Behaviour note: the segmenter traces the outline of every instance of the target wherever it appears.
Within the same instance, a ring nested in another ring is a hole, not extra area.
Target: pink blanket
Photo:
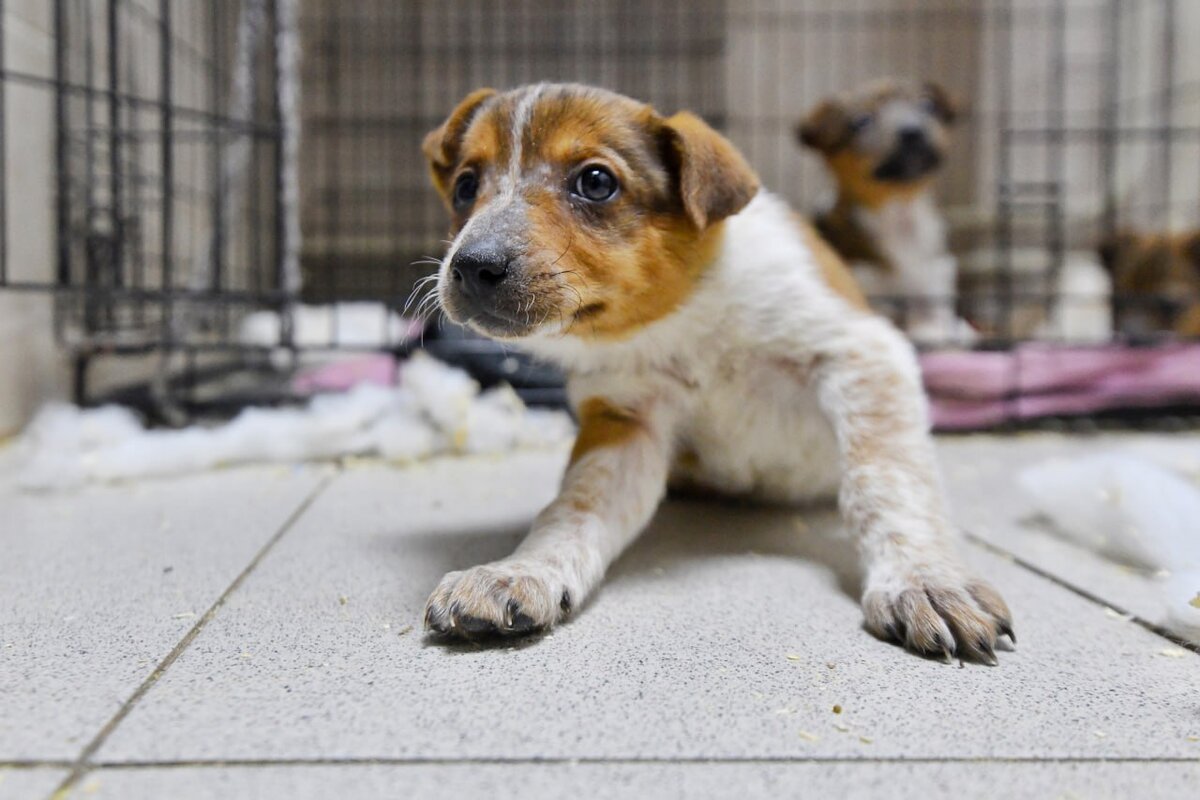
[[[921,361],[935,428],[946,430],[968,429],[1051,415],[1075,415],[1122,408],[1147,408],[1200,403],[1200,344],[1178,344],[1140,348],[1117,345],[1098,347],[1064,347],[1029,342],[1009,352],[943,352],[923,354]]]

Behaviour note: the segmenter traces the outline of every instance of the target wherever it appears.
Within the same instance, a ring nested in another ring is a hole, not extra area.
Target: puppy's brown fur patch
[[[586,400],[580,405],[578,415],[580,428],[569,461],[573,464],[588,453],[600,448],[618,446],[638,433],[642,428],[642,424],[633,412],[619,407],[603,398],[595,397]]]
[[[1114,299],[1114,325],[1117,330],[1128,333],[1170,332],[1189,337],[1200,336],[1200,231],[1179,234],[1121,231],[1102,241],[1098,249],[1103,264],[1112,277],[1112,295]],[[1150,324],[1150,330],[1136,330],[1136,325]]]

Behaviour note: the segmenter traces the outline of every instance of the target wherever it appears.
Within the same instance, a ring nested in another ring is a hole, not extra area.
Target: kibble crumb
[[[843,710],[841,705],[835,704],[832,708],[832,712],[835,714],[841,714]]]

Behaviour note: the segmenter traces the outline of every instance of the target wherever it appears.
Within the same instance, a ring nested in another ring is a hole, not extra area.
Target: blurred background
[[[404,314],[405,304],[443,250],[448,221],[428,181],[419,143],[469,90],[485,85],[503,88],[539,80],[587,81],[646,100],[667,113],[684,107],[700,114],[743,149],[767,186],[810,214],[831,202],[832,186],[820,160],[797,143],[796,122],[821,99],[884,76],[937,81],[964,109],[936,188],[958,274],[956,297],[945,298],[977,331],[969,347],[989,357],[961,368],[996,370],[1013,378],[987,413],[945,416],[943,427],[969,428],[1019,423],[1064,412],[1015,406],[1027,353],[1077,359],[1118,344],[1126,373],[1180,358],[1178,313],[1198,298],[1114,291],[1098,250],[1114,234],[1181,235],[1200,227],[1200,55],[1188,34],[1200,29],[1200,4],[1183,0],[572,0],[557,2],[462,0],[4,0],[0,66],[0,431],[15,432],[44,400],[63,397],[85,405],[116,398],[170,424],[304,396],[303,371],[372,353],[399,358],[419,345],[470,370],[486,384],[508,379],[528,401],[552,404],[562,399],[555,374],[433,320],[426,326]],[[1185,417],[1200,395],[1187,383],[1142,396],[1071,406],[1069,416],[1144,421]],[[1123,302],[1162,310],[1160,328],[1125,330],[1112,319]],[[932,393],[971,378],[935,359],[950,340],[921,342],[932,358]]]

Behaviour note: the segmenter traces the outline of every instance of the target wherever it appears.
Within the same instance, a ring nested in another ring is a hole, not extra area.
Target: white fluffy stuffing
[[[25,431],[17,450],[17,481],[26,489],[62,489],[90,482],[127,480],[199,471],[230,464],[260,462],[288,462],[356,455],[378,455],[392,461],[413,461],[444,453],[501,453],[516,449],[551,446],[568,440],[575,428],[564,412],[527,409],[509,386],[481,392],[477,383],[461,371],[418,353],[401,366],[399,387],[362,384],[345,393],[317,396],[302,408],[248,408],[227,424],[214,427],[196,426],[180,430],[147,430],[130,410],[113,406],[88,410],[54,403],[41,411]]]
[[[383,304],[375,302],[347,302],[328,305],[296,305],[291,308],[292,339],[306,361],[320,361],[341,354],[340,348],[370,349],[397,345],[419,334],[419,324],[403,317]],[[293,351],[281,347],[283,322],[278,311],[260,310],[247,315],[240,321],[238,337],[241,344],[275,349],[271,353],[272,363],[281,368],[289,363]]]
[[[1052,459],[1024,469],[1017,477],[1018,483],[1060,532],[1081,545],[1119,561],[1166,575],[1161,592],[1164,608],[1163,623],[1176,634],[1200,644],[1200,606],[1200,572],[1200,540],[1195,525],[1200,516],[1200,489],[1191,473],[1177,473],[1162,463],[1185,463],[1176,448],[1165,458],[1151,460],[1144,451],[1137,454],[1107,453],[1068,459]]]

